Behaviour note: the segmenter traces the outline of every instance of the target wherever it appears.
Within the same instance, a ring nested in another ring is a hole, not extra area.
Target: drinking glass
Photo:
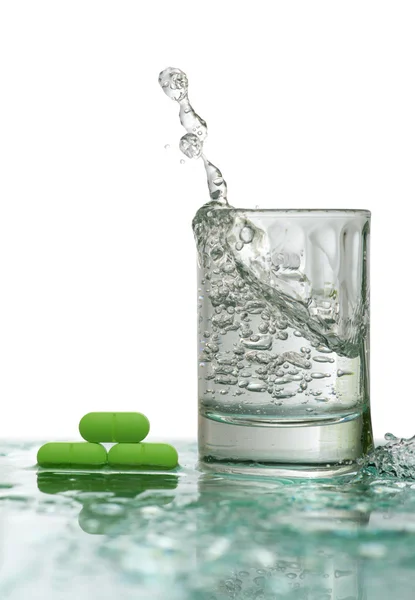
[[[228,206],[207,204],[198,211],[193,222],[199,257],[198,272],[198,352],[199,452],[201,464],[208,469],[241,473],[292,475],[311,477],[342,475],[356,470],[358,460],[373,447],[369,397],[369,250],[370,212],[366,210],[329,210],[235,209]]]

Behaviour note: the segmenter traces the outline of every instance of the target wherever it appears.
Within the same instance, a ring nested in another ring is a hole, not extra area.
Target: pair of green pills
[[[38,464],[42,466],[49,466],[64,465],[69,467],[80,466],[87,466],[100,467],[108,464],[115,467],[155,467],[167,469],[174,469],[178,463],[178,454],[174,447],[168,444],[156,443],[140,443],[149,433],[150,425],[148,419],[143,414],[135,412],[93,412],[86,415],[80,420],[79,431],[85,442],[66,443],[62,442],[47,443],[40,448],[37,457]],[[115,443],[108,452],[100,443]]]

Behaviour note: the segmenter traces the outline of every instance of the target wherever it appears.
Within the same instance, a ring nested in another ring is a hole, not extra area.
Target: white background
[[[141,410],[150,416],[153,438],[196,437],[196,272],[191,220],[196,208],[208,199],[202,163],[181,165],[177,144],[182,134],[176,105],[165,96],[156,81],[160,70],[170,65],[184,69],[190,80],[190,98],[198,113],[209,122],[208,156],[219,166],[228,182],[230,202],[235,206],[365,208],[372,210],[372,392],[373,420],[377,437],[390,430],[399,436],[415,434],[415,329],[413,291],[415,166],[415,3],[402,1],[373,1],[202,2],[56,1],[3,1],[0,5],[0,345],[0,438],[77,438],[78,419],[90,410]]]

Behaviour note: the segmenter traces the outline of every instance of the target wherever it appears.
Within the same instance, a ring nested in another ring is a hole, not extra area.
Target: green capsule
[[[107,464],[107,452],[105,448],[99,444],[84,442],[69,443],[65,442],[56,442],[52,443],[47,443],[40,448],[37,455],[37,461],[40,466],[49,466],[64,465],[68,467],[84,465],[87,466],[101,466]]]
[[[150,443],[126,444],[122,443],[114,446],[108,451],[108,463],[113,466],[140,467],[156,467],[168,469],[172,469],[176,467],[178,463],[178,454],[175,448],[168,444],[158,443]]]
[[[149,434],[150,424],[146,416],[137,412],[92,412],[85,415],[81,420],[79,426],[79,430],[82,437],[89,442],[102,442],[109,443],[113,442],[134,443],[142,441]]]

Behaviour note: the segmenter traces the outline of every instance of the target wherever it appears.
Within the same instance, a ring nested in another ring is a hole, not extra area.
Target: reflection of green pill
[[[48,494],[57,494],[69,491],[92,492],[112,492],[111,498],[133,498],[146,491],[151,490],[174,490],[178,484],[178,478],[176,474],[154,473],[143,473],[138,477],[134,474],[97,472],[79,473],[64,473],[47,470],[49,471],[39,471],[37,475],[37,482],[39,491]]]
[[[155,443],[125,444],[121,443],[114,446],[108,451],[108,460],[109,464],[115,466],[140,467],[144,466],[165,468],[166,469],[171,469],[176,467],[178,463],[178,455],[176,449],[169,444]]]
[[[37,455],[37,460],[39,465],[44,466],[58,465],[73,466],[85,465],[92,466],[101,466],[107,463],[107,453],[105,448],[99,444],[84,442],[71,443],[61,442],[47,443],[40,448]]]
[[[149,433],[150,425],[146,416],[137,412],[92,412],[85,415],[81,420],[79,426],[79,430],[82,437],[89,442],[114,442],[133,443],[142,441]]]

